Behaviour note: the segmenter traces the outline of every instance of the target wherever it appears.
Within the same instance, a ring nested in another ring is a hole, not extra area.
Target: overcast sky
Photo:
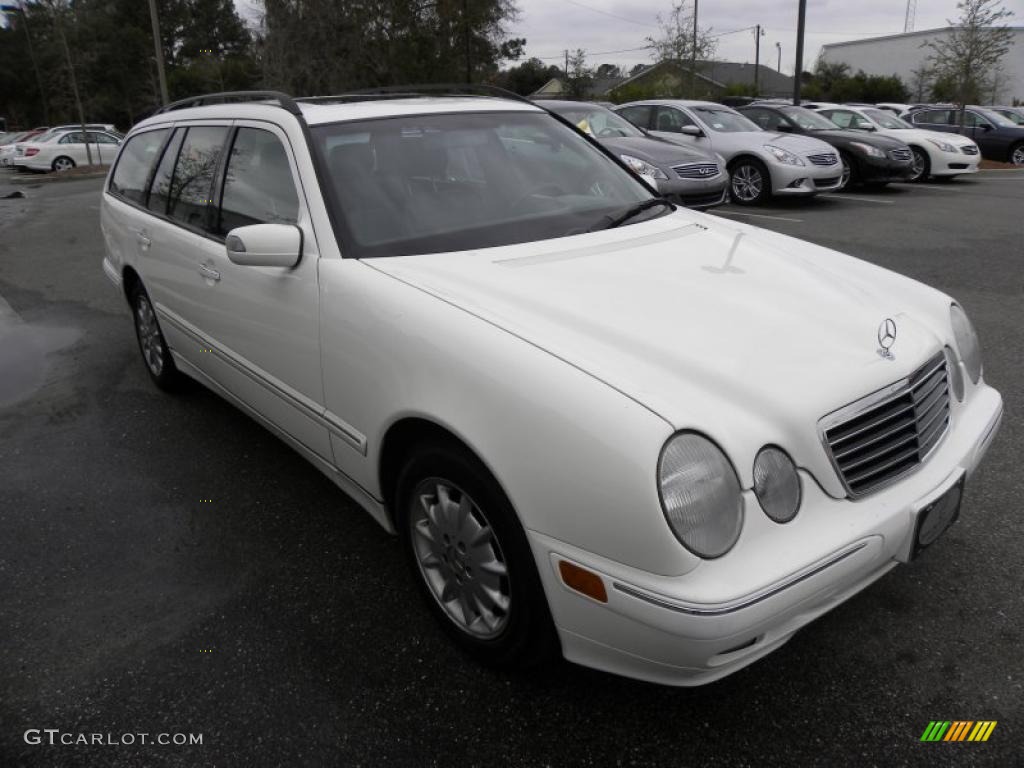
[[[625,50],[642,48],[648,35],[658,35],[657,16],[669,13],[673,0],[518,0],[520,17],[511,27],[512,36],[527,38],[526,53],[556,64],[564,63],[563,50],[582,48],[588,52],[588,64],[614,63],[630,67],[637,63],[650,63],[650,54],[644,50]],[[776,67],[778,52],[776,42],[781,44],[782,70],[791,75],[794,67],[797,0],[701,0],[699,25],[720,36],[716,58],[740,62],[754,62],[755,46],[753,30],[733,31],[760,23],[765,32],[761,39],[761,62]],[[810,69],[822,44],[903,32],[907,0],[808,0],[804,68]],[[956,17],[956,0],[918,0],[914,28],[918,30],[946,26],[945,19]],[[1017,14],[1011,23],[1024,26],[1024,0],[1003,0],[1003,6]],[[252,8],[252,0],[235,0],[239,8]]]

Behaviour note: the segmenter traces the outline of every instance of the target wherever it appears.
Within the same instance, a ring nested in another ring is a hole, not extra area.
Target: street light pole
[[[45,125],[49,125],[50,121],[49,116],[48,103],[36,57],[35,56],[29,26],[28,17],[23,5],[19,2],[18,6],[10,5],[6,5],[0,6],[0,11],[7,13],[20,13],[25,31],[28,51],[36,79],[42,105],[43,113],[43,121]]]
[[[775,45],[777,49],[777,55],[778,53],[777,60],[778,60],[777,67],[777,71],[781,73],[781,65],[782,51],[780,42],[776,42]]]
[[[756,97],[759,93],[759,64],[760,38],[763,33],[761,29],[761,25],[757,24],[755,27],[755,57],[754,80],[754,94]]]
[[[164,65],[163,51],[161,41],[160,31],[156,5],[156,0],[149,0],[152,30],[158,74],[160,90],[161,104],[165,106],[169,103],[169,98]]]
[[[801,101],[801,77],[803,69],[803,58],[805,26],[806,6],[806,0],[799,0],[798,17],[794,79],[793,101],[794,105],[799,106]]]

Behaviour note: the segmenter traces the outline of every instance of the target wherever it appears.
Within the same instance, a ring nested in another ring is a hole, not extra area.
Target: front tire
[[[730,194],[733,201],[740,205],[757,205],[766,201],[771,195],[771,179],[767,167],[760,161],[753,158],[743,158],[735,163],[730,169]]]
[[[396,495],[396,522],[414,577],[432,612],[449,636],[468,653],[484,663],[501,667],[526,667],[548,660],[557,646],[557,639],[529,544],[510,502],[484,465],[464,448],[453,442],[437,441],[418,445],[399,475]]]
[[[181,375],[174,363],[159,325],[151,302],[142,285],[138,283],[131,292],[131,304],[138,343],[148,373],[155,384],[161,389],[167,391],[176,391],[181,383]]]
[[[1024,142],[1019,142],[1012,146],[1008,154],[1008,161],[1012,164],[1018,166],[1024,166]]]
[[[52,170],[56,172],[64,172],[75,168],[75,162],[71,158],[64,156],[56,157],[51,165]]]
[[[846,154],[841,152],[840,157],[842,165],[842,170],[840,186],[837,191],[844,191],[857,182],[856,175],[856,167],[854,162]]]
[[[916,146],[912,146],[911,149],[913,157],[912,164],[912,173],[907,180],[914,183],[926,181],[930,174],[930,158],[925,150]]]

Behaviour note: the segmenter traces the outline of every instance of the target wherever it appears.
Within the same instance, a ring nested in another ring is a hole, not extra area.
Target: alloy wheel
[[[146,363],[153,376],[159,377],[163,371],[164,365],[163,346],[159,328],[153,309],[147,297],[143,295],[137,299],[135,313],[135,323],[140,346]]]
[[[511,598],[508,568],[495,532],[482,511],[468,494],[449,481],[434,477],[419,482],[411,496],[409,522],[411,528],[413,552],[420,573],[432,595],[456,627],[475,638],[485,640],[497,638],[508,626]]]
[[[67,171],[74,167],[73,162],[67,158],[61,157],[54,161],[54,171],[61,172]]]
[[[750,202],[756,200],[762,192],[764,180],[758,169],[750,165],[741,165],[732,173],[732,186],[733,194],[739,199],[745,202]]]
[[[1013,151],[1010,159],[1012,164],[1017,165],[1024,165],[1024,145],[1018,145]]]
[[[916,148],[912,148],[912,175],[909,180],[914,181],[921,180],[924,174],[927,162],[926,158],[923,152]]]
[[[842,171],[839,190],[843,190],[848,186],[852,173],[850,165],[846,158],[841,156],[842,167]]]

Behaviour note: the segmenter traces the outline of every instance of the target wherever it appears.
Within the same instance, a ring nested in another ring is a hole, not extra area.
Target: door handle
[[[148,250],[152,242],[151,238],[150,238],[145,230],[137,232],[137,240],[143,250]]]
[[[199,266],[199,273],[206,279],[214,281],[218,281],[222,278],[219,272],[204,264]]]

